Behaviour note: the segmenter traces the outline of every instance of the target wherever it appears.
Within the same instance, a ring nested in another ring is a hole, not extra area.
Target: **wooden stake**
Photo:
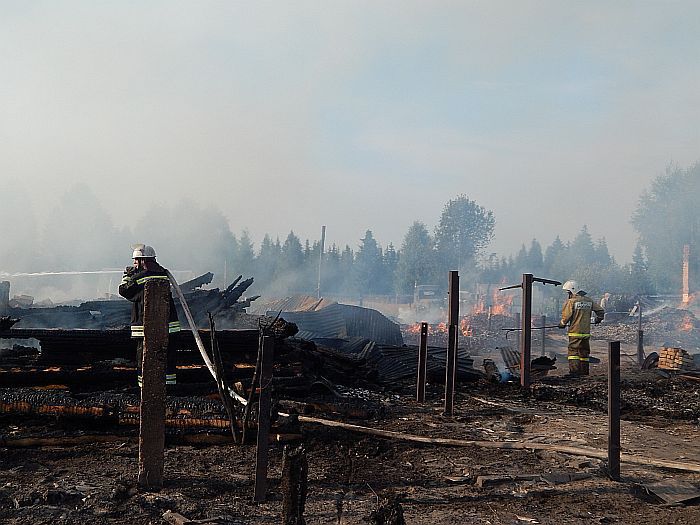
[[[428,327],[428,323],[422,321],[421,325],[420,342],[418,360],[417,383],[417,389],[416,398],[419,403],[423,403],[425,399],[426,378],[427,372],[427,347]]]
[[[448,342],[446,354],[446,368],[444,416],[453,416],[455,379],[457,362],[457,355],[458,339],[457,326],[459,322],[459,276],[458,271],[449,271],[448,320]]]
[[[608,461],[609,475],[612,480],[620,481],[620,341],[611,341],[609,345],[608,368]]]

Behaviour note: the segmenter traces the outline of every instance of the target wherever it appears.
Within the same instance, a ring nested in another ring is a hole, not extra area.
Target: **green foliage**
[[[412,294],[416,284],[435,284],[436,272],[434,243],[425,225],[416,220],[411,226],[405,236],[400,251],[400,256],[395,274],[396,289],[399,294]]]
[[[392,289],[385,280],[387,276],[384,267],[382,250],[373,235],[371,230],[367,230],[356,255],[353,268],[354,282],[356,286],[356,290],[361,294],[370,294],[389,293]]]
[[[233,272],[237,275],[248,275],[252,272],[255,265],[255,257],[254,246],[248,231],[244,229],[241,234],[238,244],[234,259]]]
[[[639,234],[640,243],[644,250],[648,261],[648,274],[653,284],[660,291],[668,293],[679,293],[681,286],[681,270],[683,251],[683,246],[688,243],[691,247],[691,266],[696,273],[700,264],[700,214],[697,209],[700,202],[700,164],[696,164],[686,169],[668,168],[665,174],[655,178],[649,189],[643,193],[632,219],[632,223]]]
[[[493,237],[495,225],[495,219],[492,212],[482,207],[462,194],[448,202],[445,206],[435,231],[435,243],[437,251],[437,266],[440,273],[445,275],[451,270],[474,267],[476,263],[476,258],[490,242]]]

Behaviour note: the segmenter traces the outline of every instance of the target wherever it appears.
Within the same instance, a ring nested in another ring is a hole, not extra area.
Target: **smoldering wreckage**
[[[177,333],[177,385],[169,385],[164,402],[165,451],[160,453],[163,481],[155,488],[139,483],[144,467],[141,393],[136,384],[135,344],[128,331],[130,304],[122,300],[89,301],[76,306],[35,306],[29,297],[10,298],[9,282],[0,289],[0,448],[0,519],[9,523],[259,523],[354,523],[539,523],[699,521],[700,449],[696,444],[700,414],[700,374],[697,370],[700,327],[691,307],[646,309],[643,356],[636,355],[640,328],[636,316],[613,317],[594,330],[594,355],[600,363],[590,378],[564,379],[566,341],[558,330],[532,330],[531,385],[520,387],[522,327],[512,308],[486,308],[480,303],[461,313],[456,327],[455,391],[446,394],[448,325],[429,325],[421,342],[421,324],[401,325],[375,310],[302,295],[271,302],[244,295],[254,280],[238,278],[225,289],[205,289],[213,280],[211,272],[180,285],[206,355],[202,355],[192,330]],[[611,472],[608,424],[608,341],[622,341],[622,477]],[[418,359],[426,355],[423,381]],[[177,300],[179,320],[188,317]]]

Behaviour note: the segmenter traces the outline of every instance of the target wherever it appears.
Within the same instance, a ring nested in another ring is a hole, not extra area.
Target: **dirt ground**
[[[406,523],[487,523],[494,524],[545,523],[700,523],[700,507],[663,505],[649,498],[642,486],[666,479],[700,486],[700,474],[623,462],[621,483],[608,480],[604,460],[546,451],[443,446],[376,437],[340,429],[303,424],[303,443],[308,454],[309,478],[305,517],[307,523],[367,524],[379,501],[390,495],[400,502]],[[0,522],[10,524],[160,524],[164,511],[173,510],[193,520],[220,517],[219,523],[280,523],[282,500],[280,489],[282,446],[271,445],[268,500],[262,504],[252,503],[255,447],[230,445],[202,447],[178,445],[165,449],[165,487],[157,494],[136,491],[138,447],[133,431],[75,428],[59,421],[5,416],[0,419],[0,434],[7,436],[109,434],[121,433],[120,440],[66,447],[0,448]],[[548,351],[558,354],[558,369],[526,395],[514,384],[461,384],[457,391],[454,418],[443,417],[441,388],[430,384],[427,403],[421,406],[414,401],[412,387],[366,394],[383,408],[374,419],[349,421],[355,424],[424,436],[491,441],[545,443],[592,447],[605,450],[607,437],[605,341],[594,341],[593,355],[602,359],[589,379],[561,379],[566,363],[563,337],[548,340]],[[636,456],[700,464],[700,383],[635,371],[631,358],[623,357],[622,450]],[[636,350],[630,345],[623,345],[622,352],[632,356]],[[490,482],[478,476],[512,477]],[[581,474],[577,480],[564,480],[564,474]]]

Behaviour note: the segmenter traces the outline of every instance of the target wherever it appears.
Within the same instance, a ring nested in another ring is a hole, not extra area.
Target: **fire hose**
[[[218,384],[219,380],[215,367],[206,351],[195,322],[183,293],[175,278],[169,270],[165,270],[169,279],[181,304],[199,351],[207,368]],[[230,388],[227,388],[229,395],[245,406],[247,402],[245,399]],[[210,337],[214,337],[213,333]]]

